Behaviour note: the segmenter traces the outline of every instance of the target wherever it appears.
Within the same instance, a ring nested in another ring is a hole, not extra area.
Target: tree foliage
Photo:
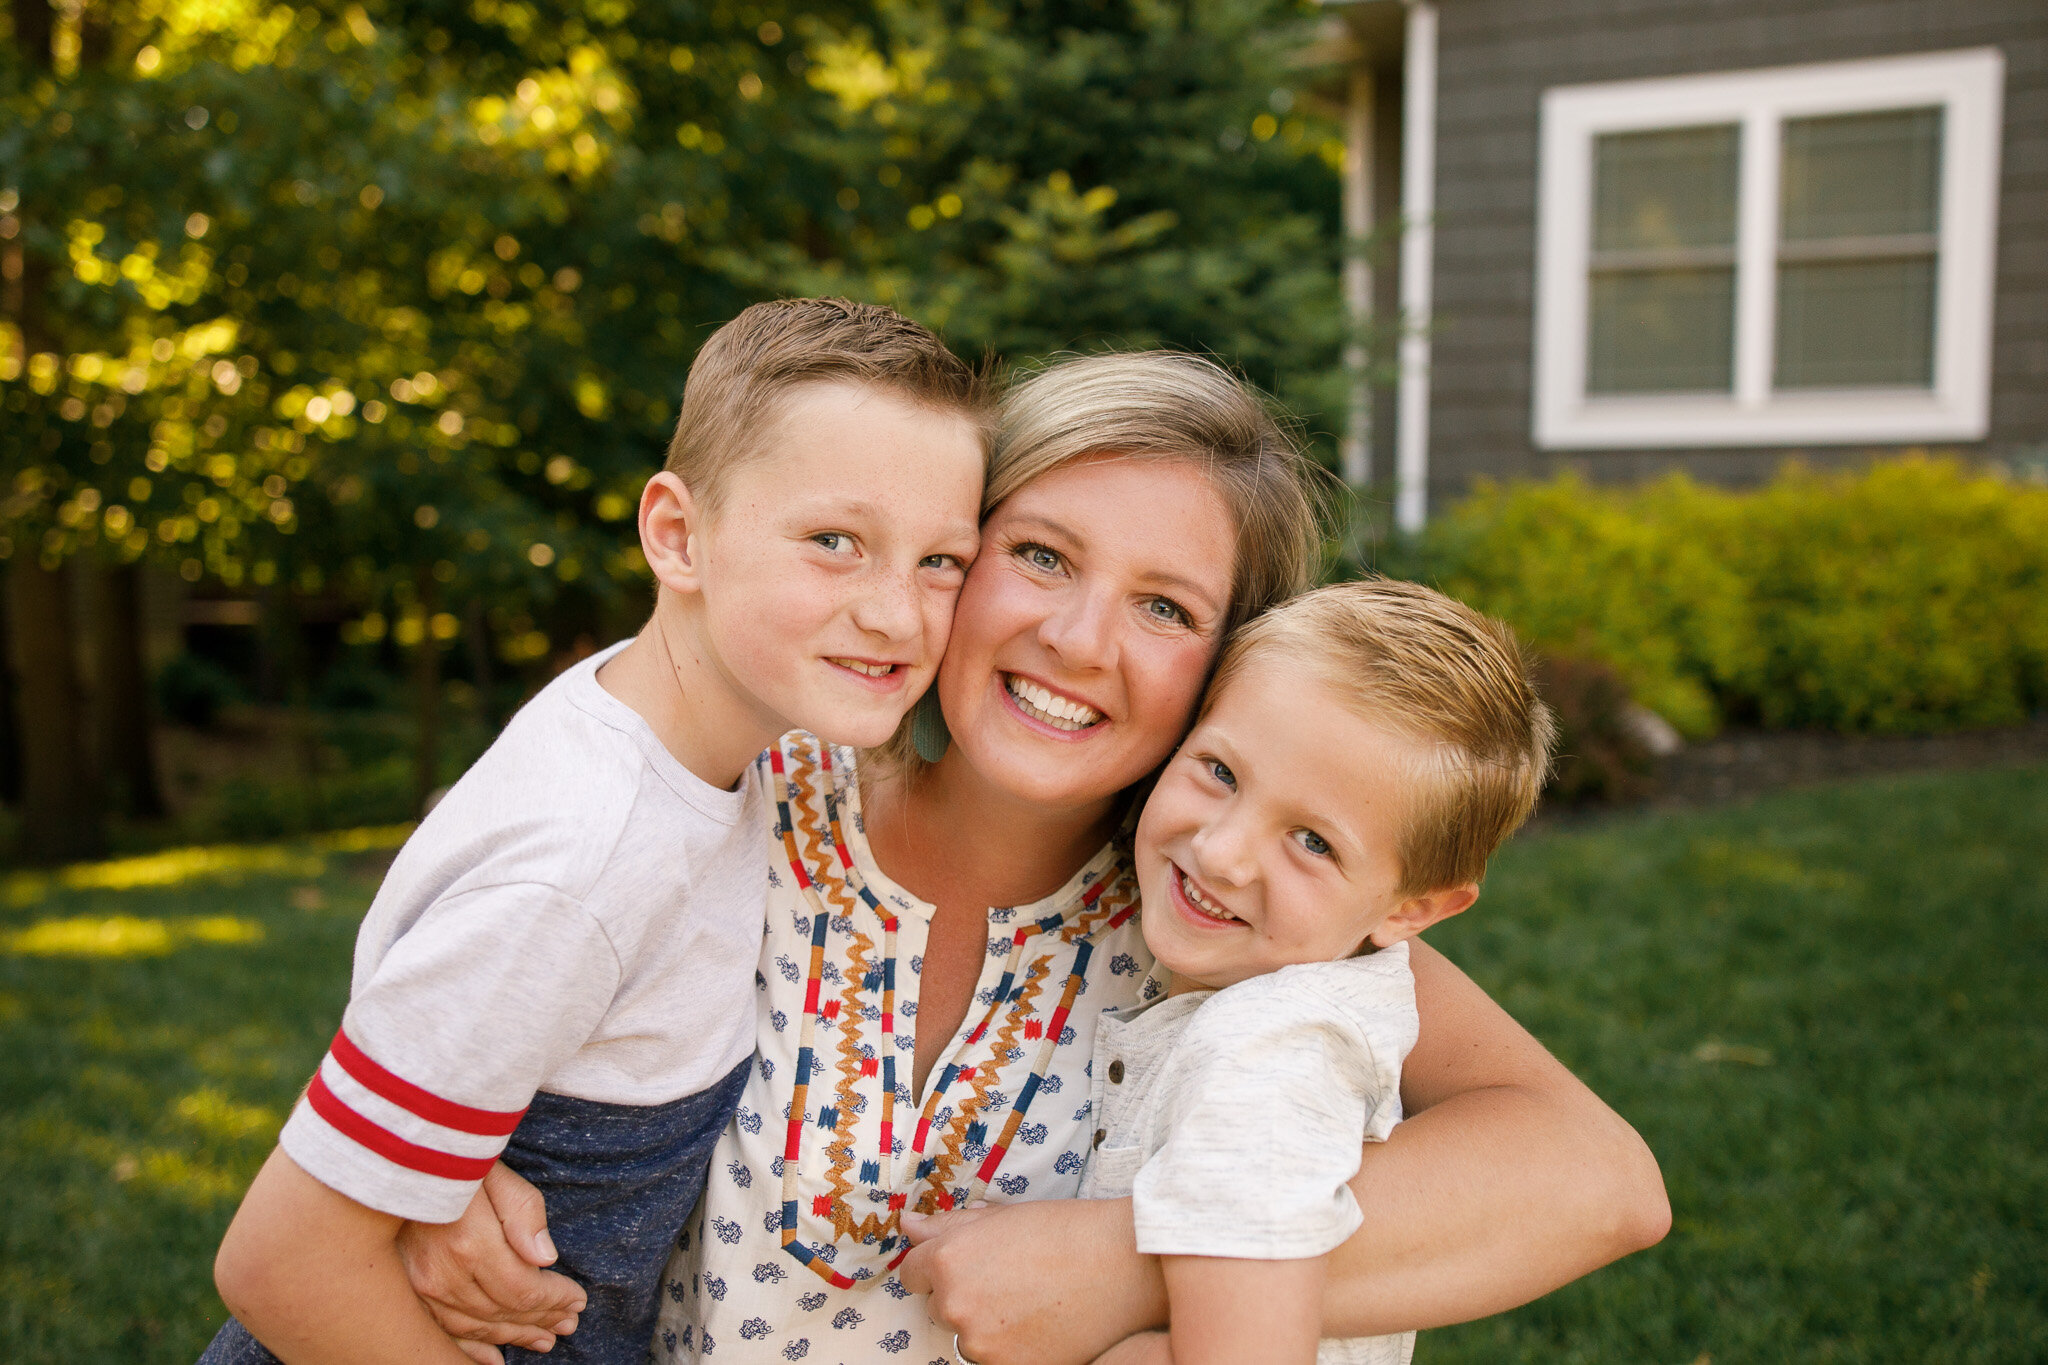
[[[1313,112],[1287,59],[1306,11],[1287,0],[821,0],[798,12],[735,0],[314,0],[13,0],[0,56],[0,559],[13,561],[17,602],[61,620],[59,566],[157,564],[211,590],[259,594],[288,620],[298,602],[347,613],[343,639],[414,648],[422,791],[433,782],[437,646],[468,634],[471,659],[534,665],[583,632],[630,623],[646,588],[631,522],[639,486],[661,455],[690,359],[711,328],[759,298],[826,292],[888,302],[938,327],[962,353],[1024,363],[1063,349],[1164,344],[1215,352],[1311,415],[1335,408],[1339,345],[1334,128]],[[26,760],[53,793],[81,758],[46,743]],[[22,702],[64,693],[64,677],[23,674]],[[35,792],[52,830],[77,823]]]

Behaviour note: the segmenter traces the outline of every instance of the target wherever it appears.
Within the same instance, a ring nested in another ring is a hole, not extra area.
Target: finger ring
[[[953,1354],[956,1360],[963,1365],[977,1365],[977,1362],[966,1356],[960,1347],[958,1332],[953,1335]]]

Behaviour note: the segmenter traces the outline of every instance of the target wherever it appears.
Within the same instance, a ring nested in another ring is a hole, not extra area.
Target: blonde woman
[[[704,1201],[670,1263],[653,1357],[659,1361],[968,1361],[994,1365],[1079,1363],[1165,1317],[1158,1263],[1135,1252],[1129,1202],[1074,1199],[1093,1135],[1086,1074],[1096,1017],[1155,992],[1122,832],[1136,791],[1176,747],[1228,630],[1307,586],[1318,544],[1304,460],[1255,395],[1218,365],[1182,354],[1140,353],[1065,360],[1023,381],[1006,398],[979,554],[968,575],[937,684],[895,745],[864,756],[791,734],[755,765],[775,815],[766,932],[757,979],[758,1051],[737,1117],[715,1151]],[[1661,1237],[1669,1216],[1655,1162],[1634,1133],[1441,956],[1418,944],[1413,958],[1422,1033],[1402,1078],[1407,1122],[1366,1151],[1353,1187],[1367,1222],[1332,1259],[1322,1334],[1353,1337],[1432,1327],[1510,1308]],[[505,1247],[530,1245],[534,1217],[515,1213],[501,1236],[484,1210],[445,1231],[422,1229],[414,1279],[451,1329],[474,1340],[545,1346],[576,1300],[564,1281],[524,1267]]]

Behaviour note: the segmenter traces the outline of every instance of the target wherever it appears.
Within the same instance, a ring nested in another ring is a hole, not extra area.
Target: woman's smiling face
[[[1034,803],[1066,807],[1104,800],[1143,777],[1165,759],[1190,722],[1229,611],[1236,538],[1235,519],[1220,492],[1192,459],[1103,457],[1067,464],[1032,481],[996,507],[984,524],[982,548],[962,590],[937,689],[959,756],[997,788]]]

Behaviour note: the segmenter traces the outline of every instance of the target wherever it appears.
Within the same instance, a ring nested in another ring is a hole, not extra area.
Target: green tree
[[[264,0],[15,0],[0,56],[0,551],[8,559],[24,739],[43,734],[49,754],[24,754],[30,824],[79,823],[52,770],[85,771],[48,736],[78,734],[77,686],[24,631],[57,630],[68,564],[127,574],[142,560],[272,601],[288,624],[298,600],[341,597],[358,611],[354,639],[391,631],[416,657],[424,788],[431,780],[440,651],[467,632],[473,656],[525,667],[557,645],[568,618],[629,614],[647,582],[629,531],[638,486],[659,456],[694,349],[714,325],[761,297],[830,291],[886,301],[942,328],[960,349],[1024,361],[1071,346],[1169,344],[1216,352],[1312,413],[1325,405],[1339,344],[1331,130],[1297,104],[1284,58],[1295,9],[1263,3],[831,0],[800,13],[641,0],[385,0],[297,7]]]

